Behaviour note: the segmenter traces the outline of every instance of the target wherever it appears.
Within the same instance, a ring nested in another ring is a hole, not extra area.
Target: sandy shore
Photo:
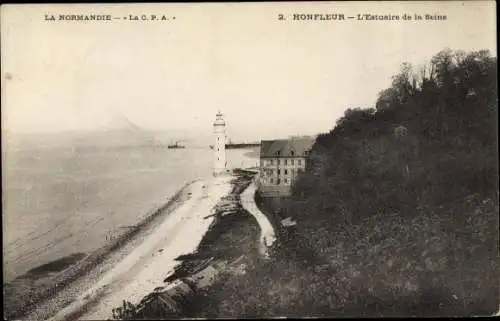
[[[178,263],[173,259],[180,255],[189,253],[195,250],[212,221],[213,217],[204,219],[212,210],[221,197],[229,193],[231,189],[230,181],[234,177],[229,175],[210,178],[194,182],[185,191],[190,197],[165,218],[155,229],[143,237],[141,241],[135,242],[134,247],[128,254],[112,266],[103,266],[104,273],[80,285],[79,294],[73,298],[73,302],[53,316],[51,320],[80,319],[106,319],[111,317],[112,309],[121,305],[123,299],[135,304],[156,287],[164,285],[162,280],[173,271],[174,266]]]
[[[149,224],[143,228],[126,244],[113,252],[100,264],[59,292],[53,297],[40,304],[22,319],[27,320],[45,320],[49,318],[54,320],[73,319],[103,319],[110,318],[113,308],[119,306],[124,299],[134,303],[150,292],[156,287],[163,285],[162,280],[173,271],[173,267],[179,263],[173,259],[178,256],[195,250],[198,244],[207,230],[213,218],[203,218],[211,213],[213,207],[221,197],[229,193],[231,186],[230,182],[234,177],[229,175],[198,180],[185,187],[178,199],[167,207]]]

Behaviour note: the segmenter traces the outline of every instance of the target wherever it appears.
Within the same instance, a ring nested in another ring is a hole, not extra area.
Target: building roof
[[[298,138],[296,139],[272,140],[262,140],[261,142],[260,157],[284,157],[305,156],[306,152],[310,150],[316,140],[313,138]]]

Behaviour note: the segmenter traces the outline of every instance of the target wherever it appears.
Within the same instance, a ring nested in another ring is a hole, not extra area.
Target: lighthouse
[[[225,122],[222,113],[219,111],[216,115],[216,119],[213,124],[215,137],[214,152],[214,175],[218,175],[225,172],[226,168],[226,159],[225,144],[226,140],[225,131]]]

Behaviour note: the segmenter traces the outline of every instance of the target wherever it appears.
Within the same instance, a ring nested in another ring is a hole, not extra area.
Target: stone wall
[[[291,185],[270,185],[258,184],[258,189],[262,196],[270,197],[287,196],[291,195]]]

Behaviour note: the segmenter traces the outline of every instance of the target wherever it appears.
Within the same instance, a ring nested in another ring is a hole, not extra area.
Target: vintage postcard
[[[1,6],[1,94],[2,196],[4,319],[12,320],[113,320],[210,318],[480,316],[499,314],[498,116],[496,6],[494,1],[324,1],[310,2],[115,4],[9,4]]]

